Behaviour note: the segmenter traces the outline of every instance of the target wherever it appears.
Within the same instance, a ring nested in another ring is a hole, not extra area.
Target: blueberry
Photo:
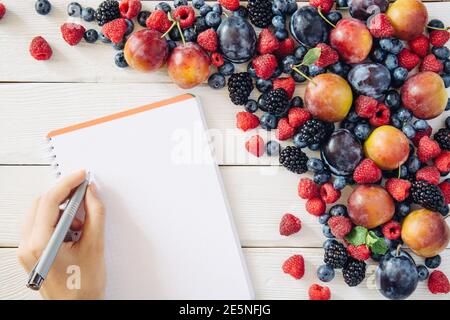
[[[415,134],[416,136],[416,131],[412,125],[408,124],[404,124],[402,128],[403,133],[410,139],[414,138]]]
[[[309,170],[315,173],[317,172],[321,172],[324,170],[324,166],[323,161],[317,158],[311,158],[307,161],[307,165],[308,169]]]
[[[370,125],[368,124],[357,124],[354,129],[354,133],[357,138],[361,140],[366,140],[368,137],[370,133]]]
[[[150,15],[151,14],[150,11],[147,11],[145,10],[138,13],[137,20],[140,26],[144,27],[145,29],[146,25],[146,21]]]
[[[399,120],[403,122],[407,122],[411,120],[412,118],[412,114],[409,110],[404,108],[400,108],[397,112],[396,115]]]
[[[220,4],[216,3],[212,5],[212,11],[218,13],[220,16],[222,13],[222,6]]]
[[[431,29],[431,28],[444,29],[445,27],[444,23],[440,20],[436,19],[433,19],[429,21],[427,27],[431,27],[430,30],[429,29],[430,33],[433,29]]]
[[[302,108],[304,105],[303,99],[299,96],[295,96],[291,99],[290,103],[291,107],[298,107]]]
[[[445,108],[445,112],[446,111],[450,110],[450,97],[447,102],[447,104]],[[450,127],[449,128],[450,130]]]
[[[207,26],[205,17],[199,16],[197,16],[195,21],[194,23],[195,31],[196,29],[197,33],[200,33],[208,29],[209,27]]]
[[[419,170],[421,166],[421,162],[420,161],[416,156],[413,156],[409,158],[406,164],[407,168],[410,173],[415,173]]]
[[[337,205],[332,206],[329,211],[329,214],[332,216],[348,216],[348,212],[346,206],[341,204],[337,204]]]
[[[397,249],[398,245],[402,244],[402,240],[400,239],[393,240],[385,238],[385,242],[388,247],[389,248],[394,250]]]
[[[43,15],[47,15],[51,10],[51,3],[47,0],[37,0],[35,4],[35,9],[37,13]]]
[[[328,67],[328,71],[336,74],[344,78],[347,78],[347,76],[351,68],[351,66],[341,61],[336,62],[336,63],[329,66]]]
[[[222,74],[218,73],[214,73],[210,75],[208,79],[208,84],[211,88],[216,89],[220,89],[224,87],[225,87],[226,83],[225,77]]]
[[[341,176],[336,176],[333,182],[333,187],[337,190],[343,190],[345,187],[347,183],[345,177]]]
[[[450,210],[448,205],[445,205],[438,210],[441,215],[445,217],[449,214]],[[441,176],[444,175],[446,176],[448,173],[444,173],[446,174],[441,174]]]
[[[405,202],[400,202],[395,204],[396,208],[396,212],[400,215],[404,217],[409,214],[411,208],[409,203]]]
[[[172,28],[169,32],[169,34],[168,34],[170,39],[174,41],[181,41],[181,35],[179,29],[176,27]]]
[[[325,240],[322,246],[324,250],[326,250],[330,248],[332,244],[334,244],[339,243],[334,239],[329,239]]]
[[[384,38],[379,41],[380,48],[390,53],[397,55],[403,48],[403,44],[399,39],[391,38]]]
[[[450,74],[450,61],[446,61],[444,64],[444,72],[448,74]]]
[[[256,101],[252,99],[249,99],[245,105],[245,107],[244,107],[247,112],[253,113],[257,111],[258,110],[258,106]]]
[[[188,5],[188,1],[186,0],[174,0],[173,3],[174,1],[174,6],[175,8],[181,6],[186,6]]]
[[[260,126],[264,129],[268,130],[269,131],[276,128],[278,122],[277,117],[269,113],[265,113],[261,116],[260,121]]]
[[[339,8],[348,8],[348,5],[347,0],[336,0],[336,7]]]
[[[81,14],[82,8],[80,4],[76,2],[72,2],[68,4],[67,9],[67,14],[72,17],[77,17],[81,16]]]
[[[287,30],[285,29],[279,29],[277,30],[276,30],[274,35],[275,35],[276,38],[280,41],[282,41],[288,38],[289,34]]]
[[[126,37],[123,38],[121,42],[117,43],[113,43],[112,46],[114,50],[123,50],[125,46],[126,41]]]
[[[207,4],[206,4],[202,6],[199,10],[201,16],[205,17],[208,13],[212,11],[212,7]]]
[[[98,39],[99,36],[97,31],[94,29],[90,29],[86,31],[85,30],[83,37],[86,42],[91,43],[95,43]]]
[[[294,56],[300,61],[302,61],[304,57],[308,51],[308,50],[305,46],[301,45],[300,46],[296,48],[294,52]]]
[[[308,71],[310,76],[313,77],[317,76],[318,75],[326,72],[326,69],[315,65],[313,64],[312,64],[308,66]]]
[[[102,32],[99,32],[99,37],[100,41],[107,44],[111,43],[111,40],[105,36]]]
[[[296,65],[300,63],[300,62],[295,56],[289,55],[282,59],[281,64],[282,71],[287,74],[291,74],[293,72],[292,68]]]
[[[128,63],[126,61],[124,56],[124,52],[123,51],[119,51],[115,56],[115,63],[118,67],[123,68],[124,68],[128,67]]]
[[[203,0],[193,0],[192,3],[192,5],[195,7],[193,8],[200,9],[205,3],[205,1]]]
[[[396,67],[392,75],[394,83],[396,81],[401,82],[405,81],[408,75],[408,71],[406,68],[400,67]]]
[[[396,56],[397,55],[391,54],[387,54],[385,59],[384,59],[383,63],[388,69],[392,71],[398,67],[398,60]]]
[[[333,279],[335,275],[335,271],[334,270],[331,266],[324,264],[317,269],[317,276],[320,281],[325,282],[329,282]]]
[[[284,29],[285,27],[285,18],[283,16],[279,15],[275,15],[272,19],[272,24],[275,29]]]
[[[450,129],[450,116],[446,118],[445,121],[445,127],[448,129]],[[448,105],[450,104],[450,100],[449,98],[447,105]]]
[[[292,71],[291,74],[292,78],[293,76],[294,81],[298,83],[302,83],[306,81],[307,79],[301,74],[295,71]],[[309,74],[308,67],[306,66],[301,66],[296,68],[301,71],[303,74],[307,75]]]
[[[264,93],[259,96],[257,101],[258,105],[258,108],[265,112],[267,112],[267,95],[268,94]]]
[[[329,239],[334,238],[334,236],[331,231],[331,228],[327,225],[323,225],[322,227],[322,231],[325,237],[329,238],[331,238]]]
[[[319,172],[314,174],[313,179],[314,182],[321,185],[329,181],[331,177],[330,173],[323,171],[325,172]]]
[[[269,156],[278,156],[280,151],[280,145],[278,142],[274,141],[270,140],[272,141],[268,141],[266,145],[266,151]]]
[[[433,47],[432,49],[432,53],[439,59],[444,60],[448,59],[450,55],[450,51],[448,48],[444,46],[445,47]]]
[[[294,137],[293,141],[295,146],[299,148],[303,148],[307,147],[308,143],[302,140],[302,135],[298,134],[297,133]]]
[[[402,128],[402,123],[398,118],[396,114],[395,114],[391,116],[390,121],[391,125],[398,129]]]
[[[95,20],[95,11],[94,9],[90,7],[85,7],[87,8],[82,8],[81,15],[82,19],[87,22],[91,22]]]
[[[428,268],[433,269],[438,268],[441,263],[441,259],[440,255],[435,255],[437,256],[430,257],[425,259],[425,264]]]
[[[445,87],[445,88],[449,88],[450,86],[450,74],[444,74],[440,76],[442,77]]]
[[[419,131],[421,131],[426,130],[429,126],[428,122],[425,120],[419,119],[414,122],[414,128]]]
[[[233,15],[236,16],[246,19],[245,18],[249,17],[248,16],[248,9],[244,6],[239,6],[238,9],[233,12]]]
[[[262,93],[266,93],[272,90],[273,86],[272,81],[258,78],[255,83],[256,84],[256,88]]]
[[[318,151],[320,148],[320,144],[311,144],[307,146],[309,147],[308,148],[312,151]]]
[[[375,48],[371,54],[371,57],[374,62],[382,63],[385,59],[387,55],[387,52],[380,48]]]
[[[356,110],[352,110],[348,113],[347,118],[347,120],[350,122],[355,123],[360,121],[361,119],[355,111]]]
[[[423,265],[419,265],[418,267],[417,265],[417,269],[419,280],[419,281],[423,281],[427,279],[428,279],[429,273],[428,269]]]
[[[332,23],[336,25],[342,18],[342,14],[338,11],[330,11],[326,16],[327,19]]]
[[[161,10],[165,12],[166,13],[170,12],[171,11],[171,7],[168,3],[164,2],[162,2],[158,3],[155,7],[155,10]]]
[[[330,218],[330,215],[326,214],[324,214],[320,216],[318,220],[319,223],[321,224],[325,224],[327,223],[329,218]]]
[[[384,102],[386,106],[392,109],[396,109],[399,107],[400,107],[401,100],[401,96],[400,95],[397,91],[393,90],[390,90],[386,93]]]
[[[288,9],[288,4],[286,0],[274,0],[272,3],[272,13],[275,15],[284,15],[287,13]]]
[[[183,30],[183,35],[185,39],[186,42],[195,42],[197,38],[197,33],[194,27],[190,27]]]
[[[297,10],[298,6],[297,2],[295,1],[297,0],[287,0],[288,7],[287,8],[287,14],[292,14]]]
[[[175,41],[168,39],[167,42],[169,49],[169,51],[172,51],[176,46],[177,48],[177,44],[176,41]]]
[[[226,61],[223,65],[218,68],[219,73],[220,73],[225,76],[229,76],[233,74],[235,69],[234,64],[231,64],[233,63]]]
[[[220,25],[221,21],[221,15],[216,12],[212,11],[206,14],[205,18],[206,23],[209,27],[216,28]]]
[[[282,69],[278,66],[277,66],[271,78],[274,79],[279,77],[282,73]]]
[[[133,21],[129,19],[125,19],[127,26],[126,33],[125,31],[125,36],[127,36],[131,34],[134,30],[134,23]]]

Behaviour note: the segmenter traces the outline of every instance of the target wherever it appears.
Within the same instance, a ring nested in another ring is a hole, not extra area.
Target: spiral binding
[[[52,145],[52,140],[51,138],[47,138],[46,141],[46,145],[45,149],[47,153],[46,160],[50,161],[50,165],[53,169],[57,177],[61,176],[61,172],[59,170],[59,165],[57,161],[57,157],[55,152],[55,148],[53,144]]]

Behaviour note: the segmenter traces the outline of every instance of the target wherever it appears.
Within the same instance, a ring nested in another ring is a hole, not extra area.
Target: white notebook
[[[254,295],[218,168],[214,161],[208,142],[208,138],[199,101],[192,95],[187,94],[177,97],[50,132],[48,137],[52,146],[58,170],[62,175],[81,169],[89,170],[93,176],[98,192],[105,204],[106,212],[106,249],[107,281],[106,298],[113,299],[253,299]]]

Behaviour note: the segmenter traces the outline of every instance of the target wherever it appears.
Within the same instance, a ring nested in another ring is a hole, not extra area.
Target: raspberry
[[[373,160],[366,158],[360,162],[360,163],[355,169],[353,174],[353,178],[356,183],[361,184],[365,184],[376,183],[381,179],[382,175],[381,169],[377,167],[377,166]]]
[[[127,28],[127,24],[125,20],[126,19],[120,18],[109,22],[105,24],[102,28],[102,33],[109,39],[114,43],[120,43],[122,40],[126,32]]]
[[[430,137],[432,132],[432,128],[430,125],[426,130],[418,131],[416,131],[416,135],[412,139],[413,144],[417,147],[419,146],[419,142],[421,139],[421,138],[425,136]]]
[[[426,163],[431,160],[435,158],[441,154],[441,150],[438,143],[427,136],[425,136],[420,139],[418,148],[417,153],[417,155],[419,159],[422,163]]]
[[[264,54],[253,59],[252,64],[255,70],[257,78],[258,77],[266,80],[271,78],[275,71],[278,65],[276,58],[273,54]]]
[[[0,19],[2,19],[6,12],[6,8],[4,4],[0,3]]]
[[[354,245],[350,245],[347,247],[347,251],[350,256],[355,259],[360,261],[364,261],[369,259],[370,257],[370,251],[368,247],[364,244],[356,246]]]
[[[46,40],[42,37],[40,36],[36,36],[32,41],[29,48],[29,53],[30,51],[31,56],[37,60],[48,60],[51,58],[52,54],[52,50],[50,46]]]
[[[280,235],[287,236],[294,234],[300,231],[301,229],[301,223],[300,219],[293,215],[289,213],[287,213],[282,217],[279,228]]]
[[[355,110],[358,115],[362,118],[370,118],[374,116],[378,109],[378,101],[374,98],[362,95],[359,95],[355,101]]]
[[[306,203],[305,207],[307,212],[315,216],[320,216],[325,213],[326,209],[326,205],[322,199],[317,197],[315,198],[309,199]]]
[[[119,7],[120,13],[123,18],[130,19],[130,20],[137,16],[141,10],[142,6],[140,0],[122,0],[119,5]]]
[[[72,46],[76,45],[80,42],[83,37],[85,30],[85,28],[81,25],[74,23],[64,23],[60,28],[62,35],[64,39],[68,44]]]
[[[259,118],[255,115],[249,112],[238,112],[236,115],[236,126],[244,132],[255,128],[259,126]]]
[[[416,180],[418,181],[422,181],[420,180],[426,181],[431,184],[437,185],[439,182],[440,177],[440,173],[438,169],[434,166],[428,166],[418,170],[416,174]]]
[[[306,121],[311,119],[311,114],[305,109],[303,109],[298,107],[294,107],[288,110],[288,119],[289,123],[292,127],[297,128],[303,125]]]
[[[279,48],[279,42],[269,29],[263,29],[260,33],[258,37],[257,46],[257,51],[261,54],[265,54],[272,53]]]
[[[434,164],[441,173],[448,173],[450,170],[450,151],[444,150],[438,157],[434,159]]]
[[[287,77],[279,78],[273,80],[273,90],[275,90],[279,88],[281,88],[285,90],[287,94],[289,99],[291,99],[294,93],[295,89],[295,80],[290,76]]]
[[[398,60],[399,66],[403,67],[410,71],[411,70],[415,68],[420,62],[420,57],[408,49],[404,47],[397,56]]]
[[[288,274],[295,278],[296,279],[301,279],[304,275],[305,269],[303,256],[299,255],[294,255],[290,257],[283,263],[282,267],[283,271],[283,272]]]
[[[303,178],[299,180],[298,189],[298,194],[300,198],[309,200],[310,199],[314,198],[319,197],[319,186],[309,178]]]
[[[291,127],[289,123],[287,118],[283,118],[279,120],[277,128],[276,136],[278,140],[283,141],[292,138],[295,132],[295,128]]]
[[[400,238],[401,234],[401,224],[398,222],[394,220],[392,220],[383,225],[382,230],[384,237],[390,240],[395,240]]]
[[[309,0],[309,4],[312,6],[319,8],[320,8],[323,13],[327,13],[330,11],[334,4],[334,0]]]
[[[197,43],[204,49],[208,51],[213,52],[217,50],[218,42],[217,35],[215,31],[211,28],[200,33],[197,38]]]
[[[445,45],[448,40],[449,40],[450,36],[449,32],[446,30],[433,30],[430,34],[430,41],[433,46],[437,47],[441,47]]]
[[[390,120],[390,110],[385,104],[379,103],[381,104],[378,104],[376,113],[369,119],[369,122],[372,126],[377,127],[389,124]]]
[[[441,190],[444,197],[445,204],[449,204],[450,202],[450,182],[444,181],[443,182],[438,185],[438,186]]]
[[[193,25],[195,20],[195,12],[193,8],[189,6],[179,6],[174,10],[173,15],[173,19],[179,21],[180,27],[184,29],[189,27]]]
[[[239,8],[240,2],[239,4],[239,0],[219,0],[220,5],[221,5],[227,9],[231,11],[234,11]]]
[[[172,24],[172,23],[168,18],[166,13],[162,10],[156,10],[151,13],[151,15],[147,18],[146,23],[147,29],[151,29],[164,33],[169,30]]]
[[[320,196],[325,203],[327,204],[331,204],[336,202],[340,198],[341,194],[341,192],[333,187],[333,183],[328,182],[320,186]]]
[[[405,200],[409,195],[409,190],[411,187],[411,181],[396,178],[392,178],[387,180],[385,184],[385,188],[394,199],[400,202]]]
[[[426,36],[422,34],[412,40],[408,42],[410,49],[420,57],[423,58],[428,54],[430,45],[429,40]]]
[[[438,270],[434,270],[430,275],[428,279],[428,287],[430,292],[434,294],[440,294],[438,293],[446,294],[450,292],[450,284],[448,279],[446,275],[442,272]]]
[[[265,144],[263,139],[258,135],[254,135],[245,143],[245,147],[247,151],[257,157],[259,157],[263,155],[265,151]]]
[[[426,71],[430,71],[434,72],[439,73],[443,70],[443,64],[438,60],[434,54],[430,54],[425,57],[424,58],[420,67],[420,72]]]
[[[295,48],[295,43],[293,39],[291,38],[286,38],[286,39],[280,42],[279,43],[278,49],[275,52],[275,53],[279,59],[281,59],[287,56],[292,55],[293,55]]]
[[[222,55],[220,53],[216,52],[213,52],[211,56],[211,62],[214,66],[219,67],[223,65],[224,64],[224,60]]]
[[[388,38],[393,36],[395,32],[395,31],[386,14],[380,13],[369,18],[368,24],[368,28],[373,37],[378,38]]]
[[[328,226],[330,227],[331,231],[331,232],[335,237],[339,239],[343,239],[346,235],[350,233],[352,229],[352,224],[351,220],[347,217],[341,216],[332,216],[328,221]]]
[[[339,60],[339,56],[336,50],[335,50],[326,44],[324,43],[320,43],[316,45],[316,49],[317,48],[321,49],[321,52],[319,58],[315,63],[316,66],[324,68],[335,63]]]

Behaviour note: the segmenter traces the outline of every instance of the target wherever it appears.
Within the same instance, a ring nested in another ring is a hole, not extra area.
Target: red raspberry
[[[216,52],[213,52],[211,56],[211,62],[214,66],[219,67],[223,65],[224,64],[224,60],[222,55],[220,53]]]
[[[380,13],[377,14],[369,18],[368,23],[368,28],[373,37],[378,38],[388,38],[393,36],[395,32],[395,31],[386,14]]]
[[[365,184],[376,183],[381,179],[382,175],[381,169],[377,167],[377,166],[373,160],[366,158],[360,162],[360,163],[355,169],[353,174],[353,178],[356,183],[361,184]]]
[[[333,187],[333,183],[328,182],[320,186],[320,196],[325,203],[327,204],[331,204],[336,202],[340,198],[341,194],[341,192]]]
[[[335,237],[339,239],[343,239],[346,235],[350,233],[352,229],[352,224],[351,220],[347,217],[341,216],[332,216],[328,221],[327,223],[331,230],[331,232]]]
[[[214,30],[214,29],[211,28],[200,33],[197,37],[197,43],[204,49],[208,51],[213,52],[217,50],[218,43],[217,34]]]
[[[405,48],[401,50],[401,52],[397,55],[399,66],[403,67],[410,71],[411,70],[415,68],[420,62],[420,57],[408,49],[406,48]]]
[[[441,182],[438,186],[441,190],[444,196],[445,202],[445,204],[449,204],[450,202],[450,183],[446,181]]]
[[[258,37],[257,46],[257,51],[261,54],[265,54],[272,53],[278,49],[279,47],[279,42],[272,32],[268,29],[263,29],[260,33]]]
[[[409,194],[409,190],[411,187],[411,181],[396,178],[392,178],[387,180],[385,184],[385,188],[394,199],[400,202],[408,198]]]
[[[179,22],[180,26],[182,29],[187,28],[193,25],[195,20],[195,12],[193,8],[189,6],[178,6],[174,11],[172,16],[174,20],[180,21]]]
[[[276,57],[272,54],[264,54],[253,59],[252,64],[255,70],[257,77],[261,78],[266,80],[271,78],[276,69],[278,65]]]
[[[316,49],[317,48],[321,49],[321,52],[319,58],[315,63],[316,66],[324,68],[335,63],[339,60],[339,56],[336,50],[335,50],[326,44],[324,43],[320,43],[316,45]]]
[[[150,29],[158,31],[162,33],[164,33],[169,30],[172,25],[172,23],[168,18],[167,14],[162,10],[156,10],[151,13],[151,15],[147,18],[146,23],[146,25],[148,29]]]
[[[263,139],[258,135],[254,135],[245,143],[245,147],[247,151],[257,157],[261,157],[264,154],[265,150],[265,144]]]
[[[449,281],[447,277],[442,271],[436,270],[430,274],[430,275],[428,279],[428,288],[431,293],[436,294],[443,293],[441,294],[446,294],[450,292],[450,285]]]
[[[282,217],[279,228],[280,235],[287,236],[294,234],[300,231],[301,229],[301,223],[300,219],[293,215],[289,213],[287,213]]]
[[[4,4],[0,3],[0,19],[2,19],[6,12],[6,8]]]
[[[378,109],[378,101],[374,98],[362,95],[359,95],[355,101],[355,110],[358,115],[362,118],[370,118],[374,116]]]
[[[30,51],[31,56],[37,60],[48,60],[51,58],[52,54],[52,50],[50,46],[46,40],[42,37],[40,36],[36,36],[32,41],[29,48],[29,53]]]
[[[221,5],[227,9],[231,11],[234,11],[238,9],[240,4],[239,0],[219,0],[220,5]]]
[[[83,37],[85,30],[85,28],[81,25],[74,23],[64,23],[60,28],[62,35],[64,39],[68,44],[72,46],[76,45],[80,42]]]
[[[425,57],[424,58],[420,67],[420,72],[426,71],[430,71],[434,72],[439,73],[443,70],[443,64],[438,60],[434,54],[430,54]]]
[[[391,220],[383,225],[382,230],[384,237],[390,240],[395,240],[400,238],[401,234],[401,224],[395,220]]]
[[[448,173],[450,170],[450,151],[444,150],[443,150],[441,154],[436,158],[434,159],[434,163],[438,170],[442,173]]]
[[[440,173],[438,169],[434,166],[428,166],[418,170],[416,174],[416,180],[423,180],[428,182],[431,184],[437,185],[439,183],[440,177]]]
[[[122,17],[125,18],[130,19],[130,20],[137,16],[139,12],[140,12],[142,7],[141,2],[140,0],[121,0],[120,4],[119,5],[119,9]]]
[[[310,199],[314,198],[319,197],[319,186],[309,178],[301,178],[298,185],[298,194],[300,198],[309,200]]]
[[[320,8],[323,13],[328,13],[331,9],[333,7],[334,3],[335,0],[309,0],[310,5],[315,7]]]
[[[412,40],[408,42],[410,49],[420,57],[423,58],[428,54],[430,45],[429,40],[426,36],[422,34]]]
[[[368,260],[370,257],[370,251],[368,247],[364,244],[356,246],[351,244],[347,247],[347,251],[350,256],[357,260],[362,261]]]
[[[249,112],[238,112],[236,115],[236,126],[244,132],[255,128],[259,126],[259,118],[255,115]]]
[[[433,30],[430,34],[430,41],[432,45],[436,47],[440,47],[444,46],[449,39],[450,37],[450,33],[446,30]]]
[[[287,118],[281,118],[278,123],[277,129],[276,136],[278,140],[283,141],[292,138],[295,132],[295,128],[291,127],[289,123]]]
[[[279,42],[279,46],[275,53],[279,59],[281,59],[287,56],[292,55],[293,55],[295,48],[295,43],[293,39],[291,38],[287,38],[284,40]]]
[[[309,300],[330,300],[331,296],[331,294],[330,289],[326,286],[321,286],[317,284],[312,284],[308,290]]]
[[[294,93],[296,84],[294,79],[290,76],[286,77],[278,78],[274,80],[273,81],[273,90],[275,90],[279,88],[281,88],[285,90],[289,98],[290,99],[291,99]]]
[[[419,159],[422,163],[426,163],[431,160],[435,158],[441,154],[441,150],[439,144],[435,141],[431,139],[427,136],[425,136],[420,139],[418,148],[417,153],[417,155]]]
[[[390,110],[385,104],[379,103],[377,107],[377,111],[376,112],[369,120],[369,122],[372,126],[377,127],[389,124],[390,120]]]
[[[298,107],[294,107],[288,110],[288,119],[289,123],[292,127],[297,128],[303,125],[306,121],[311,119],[311,114],[305,109],[303,109]]]
[[[114,43],[118,43],[121,42],[126,32],[127,28],[127,24],[124,18],[119,18],[106,23],[102,28],[102,33],[109,39]]]
[[[430,137],[432,132],[432,128],[430,125],[426,130],[418,131],[417,130],[416,134],[412,140],[413,143],[417,148],[419,144],[420,139],[425,136]]]
[[[308,200],[306,203],[305,207],[307,212],[315,216],[320,216],[324,214],[326,210],[326,205],[322,199],[317,197],[318,198],[313,198]]]
[[[294,255],[290,257],[283,263],[282,268],[283,272],[288,274],[295,278],[296,279],[301,279],[304,275],[305,269],[303,256],[299,255]]]

